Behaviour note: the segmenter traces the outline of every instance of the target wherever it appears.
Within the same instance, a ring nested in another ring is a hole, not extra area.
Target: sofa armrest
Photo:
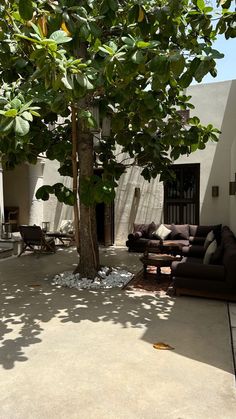
[[[205,280],[220,281],[224,281],[224,277],[225,271],[223,265],[214,265],[198,263],[190,263],[183,261],[179,262],[172,262],[172,274],[173,278],[176,277],[181,277],[196,278],[203,281]]]
[[[138,231],[139,232],[131,233],[128,235],[128,240],[135,241],[133,240],[137,240],[143,236],[142,232]]]

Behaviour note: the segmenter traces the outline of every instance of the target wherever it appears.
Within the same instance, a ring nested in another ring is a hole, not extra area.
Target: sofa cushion
[[[216,265],[221,265],[223,262],[223,246],[221,245],[219,246],[218,246],[216,250],[213,254],[211,258],[210,263]]]
[[[156,229],[155,233],[158,237],[160,239],[164,240],[168,237],[171,232],[171,230],[164,226],[166,225],[162,224]]]
[[[191,256],[195,257],[200,258],[200,259],[204,257],[205,251],[202,245],[195,244],[191,244],[188,246],[183,246],[182,249],[182,254],[185,256]]]
[[[142,234],[141,238],[142,237],[144,237],[148,238],[148,233],[149,225],[151,224],[135,224],[134,222],[134,226],[133,231],[134,235],[138,232]]]
[[[187,224],[179,225],[175,224],[171,224],[171,233],[170,238],[173,239],[184,239],[188,240],[189,238],[189,225]]]
[[[157,229],[157,225],[152,221],[153,222],[149,224],[148,231],[148,237],[151,238],[152,238],[153,234],[156,230]]]
[[[213,226],[201,225],[189,225],[190,235],[190,236],[205,237],[206,237],[209,232],[213,229]]]
[[[133,233],[136,239],[137,238],[144,237],[144,238],[148,238],[152,237],[152,233],[156,230],[157,226],[153,221],[152,223],[146,224],[134,224]]]
[[[212,255],[214,254],[217,248],[217,244],[216,240],[213,240],[209,245],[206,250],[203,261],[203,264],[209,264],[211,260]]]
[[[215,238],[213,231],[212,229],[207,235],[205,240],[204,243],[203,248],[204,246],[204,250],[206,250],[210,244]]]

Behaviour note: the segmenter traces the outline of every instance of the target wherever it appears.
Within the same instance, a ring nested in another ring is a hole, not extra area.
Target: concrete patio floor
[[[72,270],[77,263],[77,256],[74,248],[65,248],[52,255],[14,257],[0,261],[0,303],[1,307],[0,344],[0,419],[35,419],[39,418],[66,419],[147,419],[232,419],[236,417],[236,393],[230,329],[227,303],[214,300],[185,297],[178,298],[139,291],[127,291],[119,289],[84,291],[52,286],[50,279],[57,273]],[[140,271],[141,266],[138,255],[121,248],[101,249],[101,264],[119,266],[134,272]],[[153,342],[167,342],[176,349],[170,351],[158,351],[153,348]],[[230,309],[236,310],[233,304]]]

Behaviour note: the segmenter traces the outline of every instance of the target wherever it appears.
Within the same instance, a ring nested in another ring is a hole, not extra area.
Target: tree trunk
[[[72,104],[71,110],[72,108],[72,159],[73,181],[73,192],[77,199],[78,191],[78,169],[77,164],[78,142],[78,129],[77,112],[76,108]],[[78,200],[76,199],[74,206],[74,220],[75,236],[75,240],[78,253],[79,251],[79,217],[78,204]]]
[[[79,272],[82,278],[84,277],[94,279],[99,268],[99,254],[97,238],[96,215],[95,206],[85,206],[79,198],[80,219],[79,222],[79,232],[80,236],[79,241],[79,248],[80,260],[79,264],[75,270],[75,272]],[[83,179],[93,176],[94,166],[93,136],[83,119],[79,118],[77,126],[78,140],[78,151],[79,173],[79,192],[80,190]],[[87,51],[87,45],[85,42],[81,42],[76,53],[77,56],[86,59]],[[79,110],[83,109],[86,110],[89,108],[90,94],[79,100],[78,105]]]
[[[95,277],[99,267],[99,255],[97,239],[96,218],[95,206],[86,206],[80,201],[80,212],[79,231],[80,235],[79,246],[80,261],[78,266],[75,271],[80,273],[82,277],[91,278]],[[79,190],[84,178],[90,177],[93,175],[94,165],[93,136],[89,130],[85,128],[83,123],[79,122],[78,150],[79,162]]]

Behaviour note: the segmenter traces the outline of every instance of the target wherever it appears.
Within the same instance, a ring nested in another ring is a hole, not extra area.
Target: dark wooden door
[[[199,224],[199,195],[200,173],[200,164],[186,164],[182,165],[173,165],[173,170],[175,174],[175,179],[164,183],[164,222],[167,224],[173,223],[178,224]]]

